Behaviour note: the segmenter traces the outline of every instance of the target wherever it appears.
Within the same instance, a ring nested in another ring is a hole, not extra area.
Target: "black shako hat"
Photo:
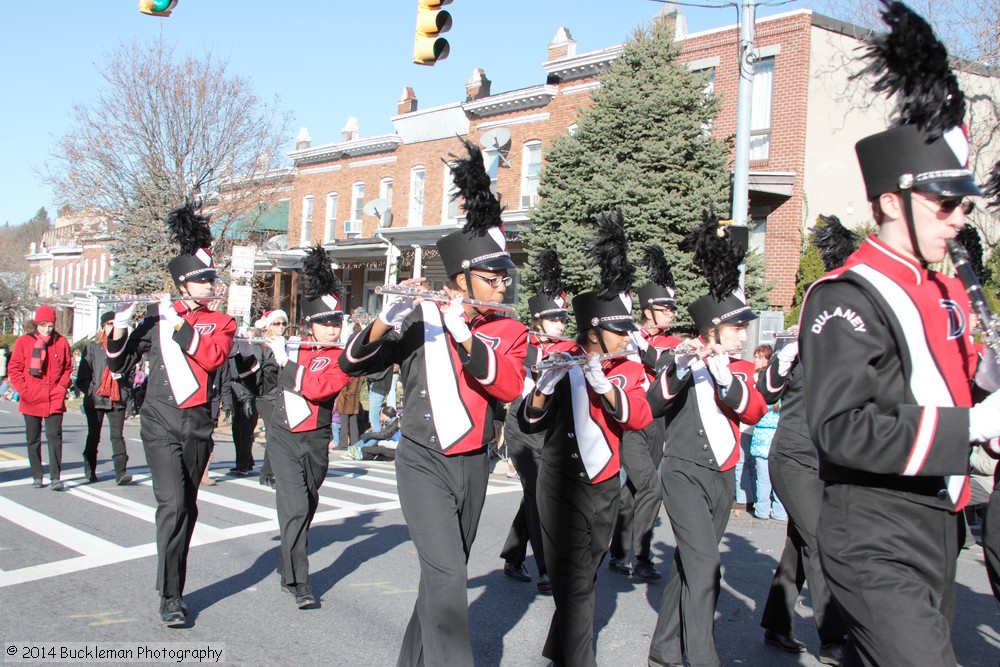
[[[116,314],[112,311],[107,311],[101,315],[100,320],[100,326],[102,326],[106,323],[113,320]]]
[[[556,249],[549,248],[539,252],[535,259],[536,271],[539,282],[539,292],[528,299],[528,305],[531,317],[537,319],[568,319],[567,298],[561,278],[561,265]]]
[[[624,221],[620,208],[611,213],[602,213],[597,216],[598,233],[587,249],[587,254],[600,268],[600,281],[602,289],[582,293],[571,300],[578,331],[582,332],[593,327],[598,327],[621,333],[637,330],[632,314],[632,301],[630,292],[634,278],[634,269],[627,261],[627,247],[624,229]]]
[[[675,298],[675,285],[670,265],[665,256],[661,247],[656,245],[650,245],[645,248],[643,262],[647,269],[650,282],[638,288],[638,298],[640,310],[658,305],[676,310],[677,306]]]
[[[327,252],[320,244],[312,247],[303,262],[303,270],[307,282],[305,298],[301,311],[305,323],[338,323],[343,321],[344,313],[342,309],[343,296],[343,286],[334,273]]]
[[[180,245],[180,254],[168,262],[168,269],[176,285],[189,281],[212,281],[218,277],[211,251],[212,238],[208,216],[200,214],[197,207],[188,201],[185,205],[171,212],[168,217],[166,223],[174,240]]]
[[[468,153],[468,158],[455,158],[450,166],[456,191],[452,198],[463,197],[462,207],[466,214],[466,222],[462,229],[451,233],[438,240],[436,245],[448,277],[474,269],[498,271],[516,268],[507,250],[505,234],[501,219],[502,208],[499,201],[490,189],[491,181],[485,169],[480,149],[470,141],[461,140]]]
[[[895,96],[897,103],[891,128],[860,140],[855,146],[869,200],[887,192],[919,190],[947,197],[981,195],[969,165],[970,149],[964,126],[965,97],[950,66],[947,50],[924,19],[900,2],[883,0],[882,18],[891,30],[870,37],[865,58],[870,62],[855,77],[874,76],[873,91]]]
[[[709,285],[709,293],[701,297],[688,306],[688,311],[699,331],[704,331],[722,324],[734,324],[755,320],[757,316],[746,302],[745,294],[739,287],[740,266],[745,254],[744,250],[731,242],[726,228],[719,225],[718,218],[710,211],[703,211],[701,224],[690,232],[680,248],[693,252],[695,264],[705,276]]]

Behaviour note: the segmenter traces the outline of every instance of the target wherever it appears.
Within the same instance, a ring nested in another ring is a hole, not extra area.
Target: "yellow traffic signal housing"
[[[448,56],[450,49],[448,41],[438,35],[451,29],[452,21],[450,13],[441,9],[443,5],[451,4],[452,0],[418,0],[417,20],[413,56],[413,63],[423,65],[432,65],[439,60],[443,60]]]
[[[140,0],[138,5],[140,12],[153,16],[162,17],[166,17],[170,15],[172,9],[174,9],[179,0]]]

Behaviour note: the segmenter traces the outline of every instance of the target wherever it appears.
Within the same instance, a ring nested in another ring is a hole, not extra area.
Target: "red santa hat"
[[[256,321],[254,326],[259,329],[266,329],[274,322],[282,319],[288,323],[288,317],[284,310],[278,309],[265,311],[260,319]]]

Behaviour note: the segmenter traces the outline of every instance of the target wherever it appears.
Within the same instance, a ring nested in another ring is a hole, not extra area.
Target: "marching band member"
[[[528,543],[530,542],[538,573],[537,588],[540,593],[551,594],[551,584],[547,573],[536,499],[537,479],[543,441],[542,433],[525,433],[520,429],[518,417],[524,398],[535,388],[534,375],[530,373],[531,367],[554,353],[578,351],[577,344],[561,339],[568,318],[567,301],[561,278],[561,265],[556,251],[552,248],[540,251],[535,259],[540,291],[527,300],[531,318],[528,353],[525,359],[526,379],[520,398],[511,403],[505,422],[504,430],[508,454],[518,474],[523,490],[522,499],[500,555],[505,561],[504,574],[518,581],[531,582],[531,577],[524,566]]]
[[[623,432],[642,429],[653,420],[645,397],[646,380],[641,364],[624,357],[602,360],[600,354],[626,352],[635,323],[632,318],[630,289],[634,270],[627,264],[622,213],[598,215],[598,234],[589,250],[601,268],[602,290],[586,292],[573,298],[572,305],[578,328],[578,343],[587,357],[586,363],[544,370],[539,376],[520,413],[520,426],[526,432],[545,432],[536,492],[545,556],[556,606],[542,654],[558,666],[584,667],[596,665],[593,644],[597,571],[608,549],[620,494],[620,446]]]
[[[170,213],[167,222],[181,251],[167,266],[183,300],[173,302],[167,297],[149,307],[147,315],[129,335],[127,330],[136,304],[123,304],[115,308],[114,328],[107,346],[108,365],[113,373],[124,373],[146,356],[150,365],[146,396],[142,406],[140,433],[157,503],[156,519],[158,560],[156,586],[161,596],[160,617],[167,626],[186,626],[187,606],[183,599],[188,550],[198,514],[197,501],[198,486],[214,447],[210,389],[220,367],[227,362],[237,326],[234,319],[206,307],[217,275],[210,249],[212,240],[207,216],[200,215],[190,203]]]
[[[949,244],[966,222],[964,197],[981,194],[968,165],[969,145],[964,132],[965,105],[946,52],[924,20],[899,2],[884,3],[883,16],[892,31],[872,38],[865,73],[877,77],[874,89],[898,95],[897,123],[856,143],[856,153],[878,230],[840,268],[814,283],[804,300],[799,338],[809,429],[818,448],[820,477],[825,483],[818,534],[823,571],[847,623],[851,639],[846,663],[872,665],[956,665],[950,632],[955,606],[956,559],[964,537],[960,511],[968,500],[970,443],[1000,436],[1000,394],[993,393],[974,406],[972,384],[993,392],[999,384],[992,350],[979,366],[968,326],[970,301],[961,281],[927,269],[945,258]]]
[[[265,435],[273,413],[276,400],[282,395],[277,379],[280,369],[269,346],[265,344],[255,344],[254,351],[261,369],[256,373],[255,395],[255,406],[263,422]],[[259,329],[265,342],[276,341],[280,338],[284,342],[289,326],[289,318],[283,309],[264,311],[261,318],[255,322],[255,328]],[[274,477],[266,449],[260,471],[259,484],[273,488],[275,484]]]
[[[791,653],[804,653],[807,647],[794,636],[795,608],[803,583],[807,579],[814,620],[821,644],[819,659],[822,664],[838,665],[842,661],[847,628],[831,594],[822,570],[816,538],[824,485],[818,474],[818,458],[816,448],[810,436],[806,417],[803,376],[798,357],[797,337],[781,347],[776,344],[776,351],[758,379],[757,386],[769,405],[781,400],[781,415],[772,443],[768,462],[770,479],[789,516],[785,545],[773,578],[761,617],[765,643]],[[836,216],[821,216],[823,223],[814,227],[810,241],[818,248],[827,272],[839,268],[856,248],[860,238],[841,224]]]
[[[755,385],[753,363],[731,356],[731,351],[745,344],[747,323],[756,318],[738,286],[739,266],[744,253],[729,244],[728,238],[720,238],[717,217],[705,212],[702,224],[685,239],[686,248],[694,250],[695,262],[709,279],[709,292],[687,307],[701,337],[690,342],[691,352],[676,354],[663,368],[647,393],[654,416],[666,418],[666,445],[661,471],[664,501],[675,538],[674,566],[661,600],[659,613],[650,648],[649,664],[658,667],[686,662],[692,665],[721,665],[714,639],[714,617],[721,585],[720,541],[728,523],[735,486],[734,467],[739,458],[740,424],[755,424],[768,409]]]
[[[622,487],[618,516],[611,540],[609,570],[654,581],[663,578],[652,562],[651,553],[652,532],[662,503],[662,489],[657,471],[663,454],[664,444],[664,425],[661,419],[655,419],[641,431],[631,431],[624,434],[621,449],[622,466],[626,474],[626,480]],[[654,381],[659,359],[667,360],[664,351],[681,344],[680,340],[664,331],[673,323],[676,308],[674,280],[670,266],[660,246],[650,245],[645,248],[643,261],[651,281],[638,289],[638,299],[641,312],[641,329],[631,335],[639,350],[648,380]],[[635,555],[634,563],[629,562],[630,551]]]
[[[308,580],[308,531],[318,506],[319,488],[324,482],[329,466],[328,444],[331,437],[331,417],[335,398],[351,378],[336,363],[344,350],[330,345],[340,339],[344,313],[342,309],[342,287],[333,272],[327,252],[317,244],[304,260],[304,273],[307,281],[306,298],[302,306],[303,319],[313,340],[328,346],[309,346],[306,341],[297,341],[288,353],[284,337],[274,336],[267,344],[281,370],[277,378],[281,393],[275,401],[266,431],[268,457],[275,479],[276,499],[281,543],[278,567],[282,589],[294,596],[296,605],[301,609],[317,606],[317,600]],[[253,356],[243,358],[259,368]]]
[[[344,371],[357,376],[378,372],[398,362],[407,399],[395,461],[399,499],[420,563],[420,581],[415,607],[403,640],[398,665],[468,666],[474,664],[469,627],[467,591],[467,561],[477,530],[489,476],[487,445],[494,436],[494,415],[501,404],[517,399],[523,386],[527,336],[526,326],[483,305],[463,302],[463,298],[500,305],[512,279],[506,273],[515,266],[507,252],[499,202],[492,193],[479,148],[463,140],[470,157],[458,160],[451,170],[468,219],[463,229],[444,236],[436,244],[449,279],[443,291],[453,299],[448,305],[403,295],[383,294],[383,307],[376,321],[351,338],[339,362]],[[404,288],[417,289],[421,279],[403,281]]]

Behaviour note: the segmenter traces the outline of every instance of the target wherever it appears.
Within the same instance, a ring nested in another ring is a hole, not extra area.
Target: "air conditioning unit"
[[[345,234],[349,237],[355,237],[360,236],[362,229],[362,220],[349,220],[344,220],[344,228]]]
[[[538,194],[532,194],[528,195],[521,195],[521,204],[520,208],[524,210],[532,208],[537,205],[538,198]]]

